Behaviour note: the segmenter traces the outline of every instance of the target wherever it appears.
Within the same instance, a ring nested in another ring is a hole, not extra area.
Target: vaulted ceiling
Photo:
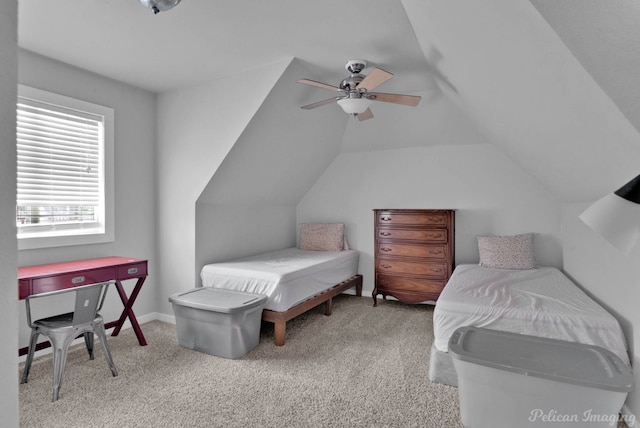
[[[155,15],[134,0],[63,0],[54,2],[19,0],[19,45],[25,49],[157,93],[194,86],[216,79],[232,79],[239,71],[245,80],[250,69],[259,74],[261,67],[295,56],[316,74],[309,77],[335,85],[348,74],[343,66],[348,59],[361,58],[396,75],[379,90],[423,95],[423,104],[406,115],[385,106],[375,107],[376,120],[348,125],[346,135],[362,135],[344,148],[351,151],[390,148],[378,132],[395,126],[396,133],[415,139],[425,134],[435,144],[467,144],[458,127],[473,127],[561,200],[569,202],[594,200],[640,173],[640,32],[640,4],[634,0],[486,0],[328,0],[320,2],[292,0],[240,0],[234,1],[184,0],[172,10]],[[308,88],[308,103],[330,97],[320,89]],[[244,85],[240,78],[233,84]]]

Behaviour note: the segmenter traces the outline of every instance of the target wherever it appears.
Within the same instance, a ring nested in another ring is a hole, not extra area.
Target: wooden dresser
[[[374,222],[375,234],[375,286],[373,292],[374,306],[377,306],[377,295],[382,294],[383,298],[390,295],[405,303],[414,303],[436,301],[454,269],[454,243],[455,214],[453,210],[402,209],[376,209]]]

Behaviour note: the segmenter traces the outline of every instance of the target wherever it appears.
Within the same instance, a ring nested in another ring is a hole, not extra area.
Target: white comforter
[[[284,311],[309,298],[357,274],[359,255],[358,251],[346,250],[337,252],[325,251],[305,251],[294,247],[230,261],[205,265],[201,271],[202,286],[230,289],[260,294],[268,296],[265,308],[276,311]]]
[[[588,296],[557,268],[548,267],[526,270],[509,270],[488,268],[476,265],[458,265],[437,301],[434,313],[435,348],[446,353],[449,338],[458,327],[469,325],[595,345],[611,350],[628,365],[629,360],[622,328],[614,317]]]

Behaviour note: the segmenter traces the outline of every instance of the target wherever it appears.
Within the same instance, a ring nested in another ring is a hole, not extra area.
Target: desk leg
[[[123,311],[118,321],[111,322],[106,324],[105,328],[115,327],[112,336],[117,336],[121,330],[122,326],[128,316],[135,333],[141,346],[146,346],[147,344],[146,340],[138,323],[134,313],[132,307],[143,284],[146,278],[141,276],[138,280],[130,296],[128,298],[122,284],[118,279],[115,283],[116,288],[124,306]]]

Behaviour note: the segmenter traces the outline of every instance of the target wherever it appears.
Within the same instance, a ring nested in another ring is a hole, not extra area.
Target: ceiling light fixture
[[[338,99],[337,102],[343,110],[347,113],[352,115],[356,115],[360,114],[364,112],[368,109],[372,102],[372,101],[367,98],[363,97],[351,97]]]
[[[162,11],[166,11],[171,9],[180,3],[181,0],[138,0],[142,5],[152,10],[154,14],[156,14]]]
[[[579,217],[582,221],[595,231],[611,244],[625,254],[627,254],[640,243],[640,175],[616,191],[607,195],[590,206]]]

